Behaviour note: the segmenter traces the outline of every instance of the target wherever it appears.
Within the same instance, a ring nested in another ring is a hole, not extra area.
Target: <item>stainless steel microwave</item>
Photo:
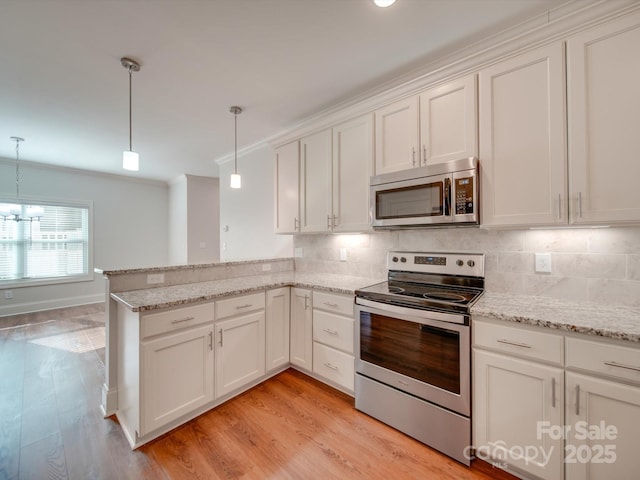
[[[479,224],[478,196],[479,190],[478,186],[479,170],[477,157],[469,157],[464,159],[370,177],[370,201],[372,224],[374,228],[425,227],[430,226],[475,225]]]

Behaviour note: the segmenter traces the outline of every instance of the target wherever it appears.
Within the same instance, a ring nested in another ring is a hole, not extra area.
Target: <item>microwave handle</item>
[[[444,181],[444,215],[447,217],[451,215],[451,179],[447,177]]]

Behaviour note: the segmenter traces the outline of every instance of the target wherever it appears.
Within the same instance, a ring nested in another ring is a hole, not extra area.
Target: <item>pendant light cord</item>
[[[131,64],[128,68],[129,76],[129,147],[129,151],[133,151],[132,148],[132,68]]]
[[[234,153],[235,151],[234,158],[234,173],[237,174],[237,117],[238,113],[234,111]]]

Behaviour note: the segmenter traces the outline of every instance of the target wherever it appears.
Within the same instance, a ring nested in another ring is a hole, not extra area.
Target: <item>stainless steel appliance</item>
[[[370,205],[373,228],[424,227],[428,226],[479,225],[478,193],[478,160],[474,157],[374,176],[370,180]]]
[[[355,407],[465,464],[471,464],[465,449],[471,445],[470,308],[484,292],[484,254],[400,252],[388,252],[388,281],[356,290],[356,354]]]

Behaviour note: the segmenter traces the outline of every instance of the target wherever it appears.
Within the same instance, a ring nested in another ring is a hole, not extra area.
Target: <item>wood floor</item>
[[[135,451],[131,451],[115,418],[102,419],[99,407],[101,386],[104,375],[104,349],[76,352],[42,343],[43,338],[70,333],[81,334],[83,330],[103,327],[102,304],[30,315],[0,318],[0,479],[353,479],[479,479],[504,478],[501,472],[481,462],[470,469],[354,409],[352,398],[291,369]]]

